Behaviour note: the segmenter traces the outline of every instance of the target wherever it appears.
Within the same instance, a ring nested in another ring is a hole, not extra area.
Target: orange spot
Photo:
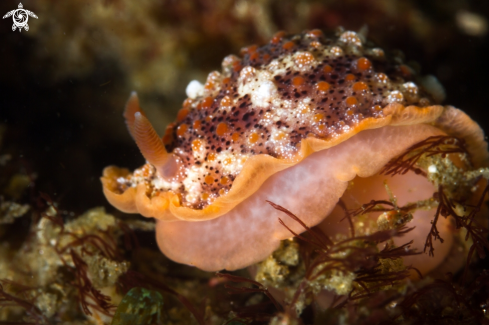
[[[207,200],[209,198],[209,194],[207,193],[203,193],[201,196],[202,200]]]
[[[209,74],[206,81],[205,88],[210,90],[211,89],[212,89],[219,84],[222,80],[221,74],[219,72],[215,71],[214,71],[210,73]]]
[[[212,105],[214,101],[214,98],[210,97],[207,97],[203,99],[201,103],[201,108],[204,109],[209,109]]]
[[[309,45],[314,48],[319,48],[321,45],[321,43],[316,41],[312,41]]]
[[[276,33],[272,38],[270,42],[273,44],[278,44],[283,38],[286,34],[284,31],[280,31]]]
[[[205,120],[206,122],[210,122],[212,120],[212,116],[206,116]]]
[[[226,158],[225,160],[224,158],[223,164],[226,165],[230,165],[232,163],[232,159],[230,158]]]
[[[188,128],[188,125],[186,124],[181,124],[177,129],[177,135],[179,136],[183,136],[186,132]]]
[[[284,139],[285,135],[283,132],[277,132],[279,133],[275,134],[274,139],[276,140],[280,140]]]
[[[249,142],[252,144],[256,143],[259,139],[259,135],[255,132],[253,133],[249,136]]]
[[[318,129],[322,131],[323,130],[327,127],[323,124],[319,124],[321,125],[318,125]]]
[[[216,155],[214,153],[210,153],[207,158],[207,161],[211,162],[215,160],[216,159]]]
[[[345,77],[345,80],[348,81],[352,81],[356,79],[355,75],[351,74],[347,74]]]
[[[351,116],[352,114],[353,116],[353,111],[349,110],[347,111],[347,115]]]
[[[304,53],[300,53],[295,56],[295,63],[299,65],[307,65],[313,62],[314,60],[314,56],[309,52],[302,52]]]
[[[218,136],[222,136],[228,132],[228,127],[226,123],[222,122],[220,123],[219,123],[216,129],[216,133]]]
[[[222,106],[231,106],[231,98],[228,96],[224,96],[221,101],[220,104]]]
[[[239,140],[240,136],[240,134],[236,132],[232,134],[232,138],[233,142],[237,142]]]
[[[315,114],[313,118],[314,122],[318,123],[323,120],[324,120],[324,115],[321,113],[317,113],[319,114]]]
[[[229,84],[231,80],[231,78],[227,77],[223,79],[222,83],[225,84]]]
[[[207,80],[207,81],[204,86],[205,89],[210,90],[214,88],[215,86],[215,85],[214,81],[210,80]]]
[[[321,81],[317,83],[316,86],[319,91],[327,91],[329,90],[331,86],[328,82],[322,81]]]
[[[146,166],[145,164],[141,170],[141,173],[143,177],[148,177],[150,174],[150,167],[148,163]]]
[[[194,121],[193,125],[193,129],[199,129],[201,125],[201,121],[199,120],[195,120],[197,121]]]
[[[188,98],[184,100],[183,105],[184,108],[188,108],[192,105],[193,101],[191,98]]]
[[[220,196],[224,195],[226,193],[225,189],[221,188],[223,189],[220,189],[218,193],[219,193]]]
[[[233,69],[235,72],[239,72],[242,68],[241,61],[236,61],[234,62],[233,63]]]
[[[295,45],[296,44],[292,41],[289,41],[285,43],[282,46],[282,47],[284,50],[288,50],[292,49]]]
[[[399,68],[404,77],[408,77],[412,75],[412,69],[406,65],[403,64],[402,66],[401,64]]]
[[[383,108],[379,105],[375,105],[374,108],[376,111],[381,111],[382,109]]]
[[[191,146],[192,146],[192,150],[194,151],[198,151],[202,148],[202,144],[203,144],[201,140],[197,139],[195,139],[194,141],[193,139]]]
[[[177,115],[177,121],[180,122],[184,120],[187,116],[189,112],[190,111],[186,108],[184,108],[180,110]]]
[[[366,70],[372,67],[371,61],[366,58],[362,57],[357,60],[357,68],[360,70]]]
[[[169,144],[171,143],[173,139],[173,135],[172,135],[174,128],[174,123],[170,123],[172,124],[168,125],[165,131],[165,135],[163,136],[162,140],[164,144]]]
[[[259,58],[259,54],[256,52],[252,53],[249,55],[249,60],[257,60]]]
[[[355,91],[360,91],[367,90],[368,88],[367,84],[364,82],[357,82],[353,84],[352,89]]]
[[[398,102],[402,102],[404,98],[403,94],[399,92],[393,91],[389,96],[389,98],[393,101]]]
[[[305,80],[301,76],[297,76],[292,79],[292,82],[294,86],[299,86],[303,84],[304,84]]]
[[[307,32],[307,36],[318,38],[322,36],[323,36],[323,32],[322,31],[318,29],[313,29],[315,30],[311,30]]]
[[[358,102],[356,98],[352,96],[348,96],[350,97],[347,97],[345,101],[348,107],[349,105],[350,107],[356,105]]]
[[[263,60],[267,61],[270,57],[271,56],[267,53],[266,52],[263,56]]]
[[[211,176],[209,175],[205,177],[205,183],[209,184],[207,185],[212,185],[213,181],[214,183],[214,178]]]
[[[327,74],[327,73],[331,73],[333,69],[330,65],[325,65],[323,68],[323,72]]]
[[[242,48],[240,52],[241,54],[242,55],[255,53],[258,48],[258,46],[256,45],[250,45],[250,46]]]
[[[257,51],[258,47],[258,45],[254,44],[247,47],[248,54],[249,53],[253,53]]]
[[[228,184],[229,182],[229,178],[225,176],[223,176],[220,181],[221,184],[224,185]]]

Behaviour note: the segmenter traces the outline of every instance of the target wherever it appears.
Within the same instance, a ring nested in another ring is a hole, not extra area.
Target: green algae
[[[118,306],[115,314],[110,325],[128,325],[137,324],[142,325],[163,324],[163,297],[158,291],[137,287],[135,287],[128,292],[122,299]]]

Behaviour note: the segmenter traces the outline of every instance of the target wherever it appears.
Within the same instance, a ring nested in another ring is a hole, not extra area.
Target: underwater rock
[[[23,205],[14,202],[10,202],[10,201],[5,202],[0,198],[0,225],[3,224],[8,224],[13,223],[14,219],[23,216],[29,210],[30,206],[25,204]]]
[[[42,215],[41,220],[32,223],[32,235],[28,236],[19,248],[12,252],[7,243],[1,247],[0,272],[0,295],[9,305],[3,306],[0,299],[1,314],[0,320],[18,320],[23,308],[30,319],[38,319],[37,323],[48,324],[48,320],[55,316],[74,319],[83,315],[91,318],[94,322],[109,318],[114,308],[112,304],[120,299],[116,286],[119,276],[127,272],[130,263],[123,259],[117,241],[124,233],[124,229],[117,220],[102,208],[91,209],[84,214],[65,223],[55,203],[50,202],[50,207]]]

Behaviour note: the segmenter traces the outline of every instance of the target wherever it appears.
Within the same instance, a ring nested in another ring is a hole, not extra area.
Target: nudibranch
[[[383,192],[385,178],[395,195],[397,190],[405,194],[404,203],[431,198],[436,189],[427,178],[413,172],[392,178],[398,180],[392,184],[388,177],[377,174],[390,161],[414,145],[431,137],[448,135],[465,141],[469,159],[458,164],[469,164],[476,168],[487,166],[488,158],[487,146],[481,128],[459,109],[439,104],[443,97],[443,90],[436,82],[423,79],[397,55],[392,55],[366,41],[360,33],[341,31],[329,39],[321,31],[313,30],[291,37],[279,31],[266,46],[250,46],[242,50],[242,59],[231,54],[222,61],[222,72],[212,72],[204,85],[194,80],[187,88],[187,97],[174,123],[168,126],[163,138],[158,135],[140,108],[136,94],[131,95],[124,114],[129,129],[147,163],[132,173],[126,169],[110,166],[104,170],[102,180],[104,194],[112,205],[124,212],[140,214],[157,219],[156,236],[161,251],[172,260],[210,271],[240,269],[264,259],[279,246],[280,241],[291,237],[291,233],[278,220],[284,214],[272,208],[266,199],[290,210],[309,226],[320,224],[330,230],[336,228],[336,224],[326,221],[341,199],[354,204],[371,202],[376,190],[369,190],[370,182],[379,181]],[[441,264],[452,247],[454,227],[449,219],[442,218],[437,229],[448,239],[435,247],[437,253],[432,262],[413,261],[424,273]],[[410,236],[422,236],[421,251],[435,211],[421,209],[414,212],[410,225],[417,226]],[[289,228],[297,233],[305,231],[299,224],[285,220]],[[356,192],[350,188],[358,184]]]

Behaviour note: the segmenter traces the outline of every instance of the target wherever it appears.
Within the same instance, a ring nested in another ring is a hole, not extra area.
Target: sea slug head
[[[401,204],[430,198],[435,191],[434,180],[412,172],[392,178],[377,175],[384,166],[414,145],[432,137],[455,137],[465,142],[468,157],[466,164],[476,167],[486,166],[488,158],[487,145],[480,127],[459,109],[438,104],[443,98],[443,90],[432,77],[427,85],[400,57],[391,55],[365,41],[362,35],[345,30],[328,39],[317,29],[293,36],[278,32],[265,47],[250,46],[242,50],[242,58],[232,55],[223,59],[222,72],[211,72],[204,85],[193,80],[187,88],[187,98],[177,116],[176,122],[169,125],[163,137],[158,136],[141,109],[136,94],[131,95],[124,114],[129,130],[147,163],[133,172],[112,166],[105,168],[102,179],[104,193],[111,204],[123,211],[157,219],[157,241],[162,252],[175,261],[196,266],[205,270],[236,269],[245,267],[264,259],[278,247],[281,240],[291,237],[291,233],[277,220],[284,215],[270,206],[266,200],[279,204],[293,212],[310,227],[321,223],[332,234],[338,226],[329,220],[341,198],[349,204],[367,203],[374,199],[378,188],[385,194],[385,178],[395,194],[403,197]],[[434,212],[413,211],[411,224],[421,230],[411,235],[425,238]],[[421,258],[412,261],[425,273],[440,265],[452,247],[448,239],[445,248],[436,248],[440,253],[427,264]],[[300,234],[305,228],[289,220],[283,220],[292,231]],[[447,237],[453,236],[450,220],[439,226]],[[352,181],[362,187],[351,190]]]

